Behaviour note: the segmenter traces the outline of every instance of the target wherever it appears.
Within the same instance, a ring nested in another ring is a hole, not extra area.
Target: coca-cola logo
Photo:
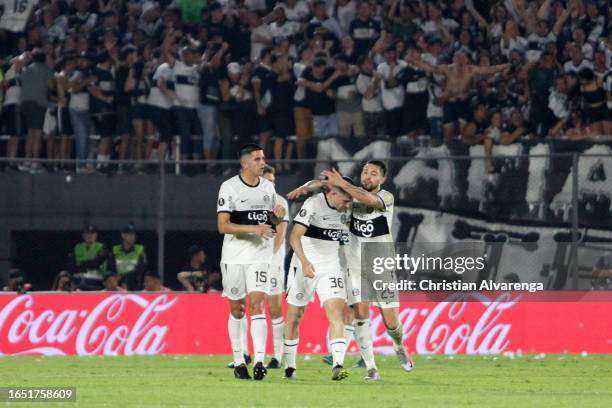
[[[503,313],[516,305],[516,299],[512,299],[510,294],[503,294],[493,300],[477,293],[465,295],[452,295],[445,301],[437,303],[428,303],[431,307],[412,308],[408,307],[402,310],[399,316],[403,326],[405,343],[413,339],[417,349],[411,351],[420,354],[494,354],[506,351],[510,345],[509,336],[512,327],[511,323],[503,321]],[[393,342],[388,335],[381,313],[375,312],[371,318],[371,327],[374,350],[379,353],[388,354],[393,353]],[[473,302],[466,302],[465,296],[477,297],[479,301]],[[479,308],[476,314],[473,308]]]
[[[46,309],[36,314],[34,306],[35,297],[28,295],[15,297],[0,310],[0,343],[19,350],[10,354],[27,354],[60,355],[69,354],[65,351],[73,342],[76,355],[116,355],[120,354],[131,355],[149,355],[158,354],[164,350],[168,326],[156,324],[161,314],[173,307],[178,298],[167,295],[160,295],[151,300],[135,294],[118,294],[106,297],[92,308],[80,310],[64,309],[60,311]],[[132,309],[131,318],[126,318],[128,309]],[[0,350],[0,354],[5,354],[5,350]]]

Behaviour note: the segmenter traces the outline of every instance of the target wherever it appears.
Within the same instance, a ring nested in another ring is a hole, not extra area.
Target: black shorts
[[[150,110],[151,106],[146,104],[141,103],[137,103],[133,105],[132,104],[131,116],[131,120],[147,120],[151,119],[151,117]]]
[[[61,108],[58,108],[57,113],[58,116],[57,121],[57,135],[73,135],[73,130],[71,121],[70,116],[69,109],[65,107]]]
[[[609,111],[605,102],[602,106],[598,107],[588,107],[586,114],[587,118],[587,122],[590,124],[603,121],[607,121],[611,120]]]
[[[42,130],[46,113],[47,108],[38,104],[33,101],[23,101],[20,107],[23,118],[25,123],[24,130]]]
[[[257,114],[257,133],[261,133],[271,131],[274,129],[274,126],[270,113],[267,112],[263,115],[261,115]]]
[[[177,134],[175,122],[175,115],[171,109],[165,109],[158,107],[154,106],[150,106],[149,110],[152,116],[152,120],[159,134],[159,138],[160,142],[167,143],[171,141],[173,137]]]
[[[429,100],[429,96],[427,92],[421,93],[406,93],[404,102],[403,127],[404,133],[409,133],[417,130],[421,130],[425,131],[428,127],[427,114],[427,108]]]
[[[99,112],[91,114],[92,118],[97,133],[102,137],[111,137],[116,135],[116,114],[113,112]]]
[[[443,108],[443,125],[451,124],[460,120],[467,121],[470,116],[469,113],[469,100],[458,100],[456,101],[448,101],[444,103]]]
[[[295,128],[293,112],[281,113],[283,112],[275,112],[270,115],[272,120],[274,137],[279,138],[284,138],[288,136],[295,135]]]
[[[18,104],[11,104],[3,107],[2,112],[0,116],[2,120],[1,121],[0,131],[10,136],[15,136],[19,137],[25,135],[24,120],[23,115],[21,110]]]
[[[116,134],[121,135],[129,135],[131,130],[131,105],[122,105],[116,107]]]

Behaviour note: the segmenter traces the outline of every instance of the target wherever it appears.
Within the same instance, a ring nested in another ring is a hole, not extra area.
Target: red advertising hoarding
[[[229,354],[231,350],[227,333],[228,304],[220,295],[176,293],[134,293],[34,293],[22,295],[6,294],[0,296],[0,355],[141,355],[164,354]],[[492,302],[488,299],[468,302],[414,302],[402,304],[401,313],[408,349],[419,354],[484,354],[510,352],[579,353],[612,353],[612,302],[519,302],[506,295],[502,301]],[[300,353],[327,353],[327,324],[324,312],[315,302],[307,308],[300,332]],[[377,310],[372,309],[372,329],[375,349],[379,353],[391,353],[391,343]],[[267,349],[272,350],[270,334]]]

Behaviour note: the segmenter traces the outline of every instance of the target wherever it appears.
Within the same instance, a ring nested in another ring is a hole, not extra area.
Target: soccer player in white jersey
[[[290,237],[290,243],[294,251],[287,280],[287,298],[288,306],[285,330],[285,379],[295,379],[297,349],[299,341],[299,323],[304,313],[305,306],[314,299],[315,293],[318,295],[320,304],[325,310],[330,326],[330,346],[333,358],[332,380],[341,380],[347,377],[348,373],[343,367],[347,343],[344,337],[343,311],[346,300],[345,274],[341,267],[339,254],[341,237],[350,216],[345,210],[350,206],[351,200],[350,195],[336,187],[325,193],[316,194],[306,200],[293,222],[293,227]]]
[[[253,379],[262,380],[267,372],[264,363],[267,334],[267,324],[264,309],[265,298],[269,287],[268,277],[273,251],[274,226],[281,223],[286,213],[285,208],[277,204],[274,185],[262,177],[265,165],[264,153],[260,145],[248,144],[239,149],[240,173],[222,184],[219,192],[217,210],[218,232],[224,235],[222,250],[221,265],[223,288],[223,295],[229,299],[230,311],[228,330],[233,352],[235,377],[241,379],[251,379],[245,363],[241,328],[245,317],[246,296],[249,296],[249,309],[251,320],[251,336],[253,341],[254,355]]]
[[[277,204],[285,208],[286,213],[281,223],[276,226],[276,234],[274,238],[274,253],[270,267],[269,280],[270,286],[267,301],[268,308],[272,324],[272,328],[274,355],[266,367],[269,369],[276,369],[281,367],[284,337],[284,324],[282,304],[282,297],[285,285],[285,265],[284,267],[286,253],[285,242],[287,227],[289,221],[288,210],[288,203],[281,195],[277,194],[276,199]],[[264,169],[263,177],[273,184],[275,183],[275,170],[273,166],[266,165]]]
[[[367,379],[377,380],[378,376],[373,354],[369,315],[369,303],[361,300],[361,243],[374,242],[393,242],[391,233],[393,213],[394,198],[391,193],[381,188],[386,176],[386,166],[383,162],[371,160],[366,163],[362,170],[360,180],[360,187],[347,182],[336,170],[325,171],[321,174],[327,179],[326,183],[328,187],[340,187],[353,198],[353,202],[350,228],[351,234],[349,248],[347,290],[348,296],[347,303],[353,308],[355,315],[355,330],[354,335],[359,347],[368,371]],[[413,361],[403,345],[403,329],[399,316],[399,302],[387,300],[375,303],[380,309],[387,332],[393,341],[395,351],[404,370],[410,372],[413,368]],[[288,198],[293,199],[305,194],[318,191],[322,188],[323,183],[319,181],[312,181],[288,194]]]

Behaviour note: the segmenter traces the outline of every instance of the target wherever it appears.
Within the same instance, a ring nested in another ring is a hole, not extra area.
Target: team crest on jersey
[[[352,289],[352,295],[354,296],[358,296],[360,294],[360,290],[356,288]]]
[[[232,289],[231,287],[231,293],[235,295],[238,294],[239,290],[237,287],[233,287]]]
[[[300,216],[302,217],[306,216],[307,212],[306,209],[301,209],[299,213]]]
[[[224,198],[219,198],[218,203],[219,206],[223,206],[225,202]]]
[[[304,294],[300,292],[301,293],[297,293],[296,295],[296,299],[301,300],[304,298]]]
[[[342,224],[346,224],[348,221],[348,215],[343,213],[344,214],[341,214],[340,220]]]
[[[265,194],[264,198],[263,198],[265,203],[268,204],[270,201],[270,196],[266,195]]]

